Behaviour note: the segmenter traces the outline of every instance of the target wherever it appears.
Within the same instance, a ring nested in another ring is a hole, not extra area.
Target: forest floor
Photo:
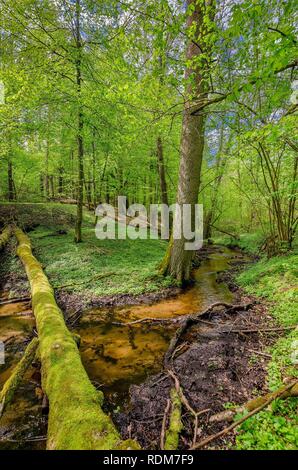
[[[227,283],[234,294],[236,303],[256,301],[251,310],[230,314],[222,310],[208,318],[208,324],[192,327],[183,338],[181,351],[174,361],[174,370],[191,405],[197,410],[209,409],[199,419],[198,440],[219,430],[227,424],[209,425],[208,420],[211,415],[235,404],[240,404],[269,390],[275,390],[291,377],[297,377],[297,330],[291,329],[283,331],[240,334],[225,331],[240,329],[288,328],[297,325],[297,286],[298,256],[292,253],[267,260],[260,259],[245,267],[237,261],[233,267],[219,276],[219,280]],[[85,210],[84,242],[77,245],[73,243],[73,224],[75,216],[75,207],[56,204],[28,204],[23,206],[3,204],[0,208],[0,223],[13,213],[21,215],[21,225],[30,231],[34,253],[42,264],[52,285],[59,303],[67,317],[84,310],[92,305],[102,306],[149,303],[181,292],[170,280],[156,275],[156,268],[166,250],[166,242],[154,240],[97,240],[94,235],[94,216]],[[297,424],[297,399],[290,398],[286,400],[276,400],[273,405],[249,419],[234,433],[212,443],[209,448],[266,449],[292,449],[298,447]],[[159,448],[162,422],[167,399],[174,382],[163,372],[150,378],[139,386],[131,386],[129,409],[112,414],[124,436],[136,437],[144,448]],[[25,297],[30,293],[25,273],[15,253],[15,243],[12,239],[0,267],[1,289],[13,297]],[[184,429],[181,434],[180,448],[188,448],[193,437],[193,419],[184,409],[183,416]],[[252,253],[256,251],[257,241],[255,236],[241,236],[240,247]],[[222,238],[221,243],[230,243]],[[206,249],[203,256],[208,256]]]
[[[74,224],[76,207],[72,205],[63,205],[56,203],[48,204],[6,204],[0,205],[0,224],[13,217],[18,218],[29,233],[34,253],[41,263],[53,287],[61,306],[66,313],[71,314],[75,311],[84,310],[92,305],[103,306],[132,304],[150,302],[173,295],[177,292],[171,279],[158,275],[156,269],[166,250],[167,242],[162,240],[100,240],[95,237],[93,213],[85,210],[84,215],[83,242],[78,244],[73,243],[74,237]],[[1,289],[10,292],[10,297],[28,296],[29,287],[25,273],[15,251],[15,241],[13,240],[3,262],[0,267],[1,278],[6,280]],[[9,277],[4,275],[10,273]]]
[[[267,261],[260,261],[243,271],[238,265],[219,276],[221,280],[225,280],[234,292],[236,303],[245,304],[251,301],[256,302],[250,310],[230,314],[224,309],[208,318],[208,322],[193,326],[181,340],[181,349],[178,356],[173,360],[172,368],[192,408],[198,412],[206,409],[199,419],[197,439],[199,441],[222,430],[227,426],[227,422],[210,424],[209,417],[224,410],[276,389],[291,378],[298,376],[297,369],[292,358],[295,341],[297,355],[297,330],[274,331],[266,332],[260,330],[296,326],[298,321],[294,297],[296,271],[291,262],[293,256]],[[236,431],[216,440],[209,445],[208,449],[296,449],[298,445],[297,423],[297,399],[292,398],[285,400],[276,400],[274,404],[246,421]],[[131,387],[131,399],[128,412],[118,417],[124,435],[130,435],[139,439],[144,448],[159,447],[162,423],[167,401],[170,395],[170,390],[174,385],[173,379],[166,372],[161,372],[141,385]],[[181,449],[190,447],[194,436],[193,415],[185,410],[182,418],[183,426],[180,442]],[[285,279],[278,274],[287,269]],[[248,329],[247,333],[240,332]]]

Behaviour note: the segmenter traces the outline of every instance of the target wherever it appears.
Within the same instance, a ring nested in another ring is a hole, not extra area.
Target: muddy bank
[[[266,367],[269,357],[263,352],[265,347],[273,341],[275,334],[241,333],[232,333],[231,330],[253,330],[272,325],[272,320],[264,306],[257,304],[249,312],[245,311],[234,314],[227,314],[224,309],[209,318],[204,318],[205,323],[192,327],[180,341],[181,348],[178,357],[174,358],[171,368],[175,373],[189,403],[197,412],[205,410],[199,421],[198,441],[224,428],[227,423],[215,424],[208,424],[209,417],[216,413],[224,410],[229,403],[242,404],[252,397],[266,392],[265,378],[266,374]],[[139,386],[133,385],[130,389],[130,403],[125,412],[114,416],[124,436],[132,436],[138,440],[145,449],[160,448],[160,438],[163,418],[170,390],[174,385],[173,380],[164,371],[149,379]],[[183,420],[184,429],[181,434],[180,443],[180,449],[190,448],[193,438],[193,417],[184,407]],[[233,435],[228,435],[225,439],[216,441],[212,444],[211,448],[225,448],[233,443]],[[238,300],[246,304],[250,299],[237,291]]]

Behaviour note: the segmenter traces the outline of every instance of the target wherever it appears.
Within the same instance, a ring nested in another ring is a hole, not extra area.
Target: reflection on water
[[[95,308],[84,313],[77,331],[81,336],[81,352],[82,360],[91,380],[104,391],[108,404],[113,407],[122,404],[126,396],[130,385],[140,383],[149,375],[158,372],[161,368],[163,355],[167,348],[176,326],[144,323],[128,326],[114,325],[113,322],[127,322],[148,317],[168,318],[201,311],[216,301],[232,301],[233,297],[226,285],[216,281],[217,273],[226,269],[236,253],[226,248],[222,248],[209,255],[209,259],[204,260],[199,268],[194,271],[195,282],[193,286],[183,291],[175,297],[157,302],[151,305],[141,305],[101,309]],[[16,395],[13,405],[8,409],[0,422],[0,449],[9,448],[43,448],[46,444],[42,437],[46,432],[46,423],[41,411],[41,402],[37,395],[38,383],[34,383],[34,369],[30,368],[22,385]],[[13,368],[19,360],[35,324],[28,303],[22,302],[0,306],[0,340],[5,341],[6,353],[6,363],[0,366],[0,388],[10,375]]]
[[[46,433],[46,420],[41,411],[41,401],[38,397],[36,391],[38,390],[39,380],[34,378],[37,374],[34,368],[30,367],[25,375],[24,379],[16,392],[12,405],[6,409],[0,421],[0,450],[5,449],[37,449],[45,447],[45,441],[42,436]],[[0,364],[0,389],[11,374],[15,366],[21,358],[25,348],[32,335],[32,331],[35,325],[35,321],[30,309],[30,305],[26,302],[19,302],[14,304],[0,305],[0,340],[4,342],[5,346],[5,364]]]
[[[93,309],[85,313],[77,330],[81,337],[81,354],[84,365],[90,377],[97,383],[101,385],[109,401],[109,397],[113,403],[123,400],[131,383],[141,383],[147,376],[160,370],[162,362],[162,357],[167,348],[175,327],[169,323],[166,327],[162,325],[136,324],[128,327],[114,325],[113,322],[130,322],[134,320],[151,317],[158,318],[168,318],[202,311],[214,302],[221,301],[230,302],[234,299],[226,284],[216,282],[217,274],[227,268],[234,253],[225,247],[219,251],[211,254],[209,259],[203,261],[200,267],[194,271],[195,284],[177,296],[157,302],[151,305],[139,305],[127,307],[117,307],[106,309]]]

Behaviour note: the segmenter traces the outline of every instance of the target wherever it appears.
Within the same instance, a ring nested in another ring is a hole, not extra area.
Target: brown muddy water
[[[124,323],[139,319],[151,317],[160,318],[171,318],[201,311],[216,301],[233,302],[233,296],[226,284],[217,282],[217,274],[227,269],[232,261],[242,255],[225,247],[215,247],[213,252],[194,271],[195,284],[174,297],[159,301],[150,305],[140,305],[120,307],[94,308],[85,312],[76,331],[81,337],[80,351],[83,363],[90,378],[95,386],[103,390],[106,400],[106,409],[114,412],[122,407],[128,399],[129,385],[142,383],[147,377],[160,371],[162,367],[162,359],[177,326],[140,323],[128,326],[113,324],[117,322]],[[45,447],[46,425],[46,418],[42,413],[40,381],[38,369],[31,367],[11,406],[7,410],[0,421],[0,449],[39,449]],[[21,302],[16,304],[0,305],[0,340],[5,342],[5,364],[0,366],[0,390],[13,368],[19,360],[33,332],[35,325],[29,303]]]

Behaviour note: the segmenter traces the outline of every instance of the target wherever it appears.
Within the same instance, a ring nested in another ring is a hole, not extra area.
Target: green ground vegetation
[[[298,311],[297,307],[298,295],[297,277],[298,271],[298,253],[294,251],[284,256],[277,256],[270,259],[263,258],[239,275],[237,281],[249,293],[269,301],[269,310],[272,316],[280,326],[296,326],[298,322]],[[298,419],[297,414],[298,398],[287,398],[286,400],[278,399],[267,408],[248,420],[244,422],[237,437],[237,448],[242,449],[276,450],[280,449],[298,449]],[[298,376],[297,366],[298,362],[298,332],[297,328],[284,333],[267,351],[272,355],[268,365],[268,374],[267,381],[269,389],[273,391],[280,387],[285,379]],[[251,240],[249,239],[249,247],[251,247]]]
[[[97,296],[103,296],[119,294],[138,294],[157,291],[173,284],[173,280],[158,275],[156,268],[166,249],[167,242],[160,240],[100,240],[95,237],[93,213],[86,210],[84,215],[85,221],[83,230],[84,236],[83,241],[78,244],[73,243],[74,231],[69,222],[75,211],[75,206],[56,204],[29,204],[20,221],[28,223],[27,219],[30,213],[32,223],[42,223],[29,233],[34,253],[42,264],[47,275],[52,285],[74,293],[84,295],[85,299]],[[18,259],[15,255],[8,260],[10,272],[22,272]],[[12,290],[10,295],[13,296],[17,293]],[[19,288],[18,282],[14,288]]]

